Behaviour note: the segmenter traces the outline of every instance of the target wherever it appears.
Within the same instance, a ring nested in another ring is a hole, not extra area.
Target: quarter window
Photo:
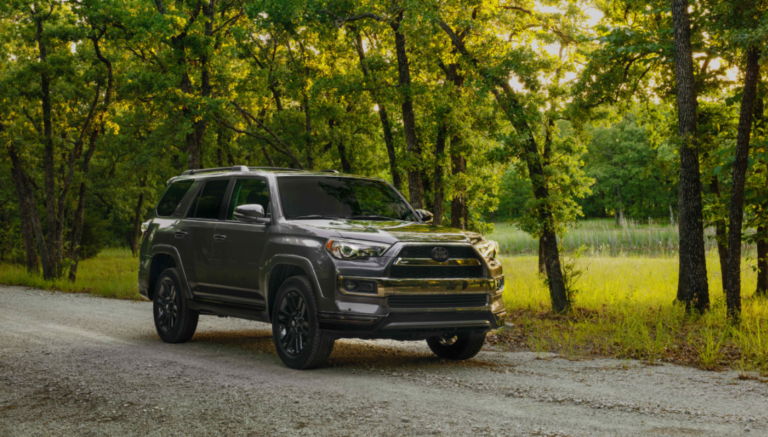
[[[271,214],[269,206],[270,202],[268,185],[265,181],[257,179],[238,179],[232,194],[232,199],[229,205],[229,209],[227,216],[227,220],[234,220],[234,212],[236,207],[248,204],[258,204],[262,206],[267,215]]]
[[[185,195],[193,184],[195,180],[189,179],[175,182],[170,185],[159,202],[156,209],[158,216],[166,217],[172,215]]]
[[[190,216],[195,218],[210,219],[218,219],[223,199],[230,180],[214,180],[206,182],[197,200],[194,211]]]

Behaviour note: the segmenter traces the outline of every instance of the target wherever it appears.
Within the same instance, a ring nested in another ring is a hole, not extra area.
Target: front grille
[[[390,273],[390,277],[399,279],[404,278],[408,278],[421,279],[425,278],[444,279],[473,278],[483,277],[483,266],[392,266]]]
[[[487,305],[487,295],[483,294],[455,294],[451,295],[405,295],[389,296],[388,303],[390,308],[453,308],[482,307]]]
[[[438,244],[433,245],[424,245],[406,246],[399,252],[398,256],[402,258],[420,258],[431,259],[432,255],[432,250],[436,247],[443,247],[448,250],[449,257],[450,259],[471,258],[479,259],[476,251],[470,246],[449,246],[451,245],[442,246]]]

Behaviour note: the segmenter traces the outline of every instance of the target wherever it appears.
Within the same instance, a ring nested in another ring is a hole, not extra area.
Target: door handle
[[[214,240],[217,241],[224,241],[227,237],[226,235],[220,234],[215,234],[214,236]]]
[[[183,230],[178,230],[180,231],[176,231],[175,234],[174,233],[176,239],[182,239],[188,235],[188,232]]]

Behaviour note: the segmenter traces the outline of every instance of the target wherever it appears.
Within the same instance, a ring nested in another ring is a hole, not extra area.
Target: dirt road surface
[[[203,316],[193,341],[178,346],[161,343],[154,330],[150,303],[104,299],[81,294],[69,294],[2,286],[0,290],[0,436],[201,435],[251,436],[296,435],[338,436],[357,435],[434,435],[655,436],[768,435],[768,384],[757,380],[738,380],[736,371],[710,372],[668,365],[650,366],[631,361],[605,360],[571,361],[556,357],[538,360],[535,353],[513,353],[488,350],[466,363],[443,362],[431,355],[424,342],[339,340],[329,365],[315,371],[294,371],[283,366],[275,354],[268,324]]]

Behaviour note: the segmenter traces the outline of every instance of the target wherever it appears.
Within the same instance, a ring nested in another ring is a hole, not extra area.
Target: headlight
[[[327,251],[333,256],[338,259],[348,260],[363,257],[377,257],[381,256],[389,249],[390,245],[379,243],[349,240],[328,240],[326,247]]]
[[[499,251],[499,247],[498,243],[492,240],[488,240],[478,244],[475,246],[482,256],[487,259],[493,259],[498,255]]]

